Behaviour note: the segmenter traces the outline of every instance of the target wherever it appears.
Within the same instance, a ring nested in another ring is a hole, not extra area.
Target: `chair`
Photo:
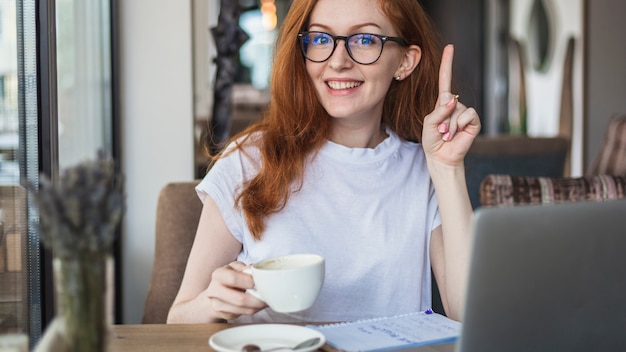
[[[527,204],[551,204],[581,201],[600,201],[624,198],[626,194],[626,177],[622,176],[601,175],[580,177],[562,177],[558,178],[538,177],[513,177],[509,175],[488,175],[481,184],[480,193],[480,201],[482,206],[509,206]]]
[[[560,177],[564,175],[564,169],[569,147],[569,139],[562,137],[546,137],[538,138],[516,135],[503,135],[492,137],[480,136],[476,138],[465,158],[466,179],[470,200],[473,208],[480,206],[480,185],[483,179],[491,174],[505,174],[513,176],[531,176]]]
[[[143,314],[142,323],[147,324],[161,324],[166,323],[167,315],[181,284],[188,256],[192,246],[201,212],[202,204],[196,193],[195,188],[199,180],[184,182],[175,182],[166,184],[159,193],[156,217],[154,264]]]
[[[481,181],[480,190],[480,205],[485,206],[496,206],[526,204],[549,204],[579,201],[599,201],[624,198],[626,186],[626,114],[617,114],[611,118],[608,125],[604,142],[588,174],[583,177],[537,177],[531,174],[520,175],[506,174],[490,174]]]

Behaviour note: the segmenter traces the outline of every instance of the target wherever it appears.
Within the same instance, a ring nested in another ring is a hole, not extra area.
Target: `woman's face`
[[[359,64],[351,59],[346,49],[344,40],[338,40],[336,48],[329,60],[318,63],[306,60],[307,71],[314,85],[321,104],[330,115],[345,122],[349,119],[356,123],[365,123],[380,120],[385,96],[395,75],[401,72],[404,53],[403,47],[397,43],[389,41],[385,43],[381,56],[375,63],[368,65]],[[311,13],[308,31],[321,31],[337,36],[347,36],[357,33],[370,33],[391,36],[397,36],[390,22],[379,9],[376,0],[319,0]]]

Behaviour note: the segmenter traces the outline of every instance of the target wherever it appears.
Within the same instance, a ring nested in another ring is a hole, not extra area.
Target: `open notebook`
[[[323,333],[328,344],[340,351],[380,352],[381,351],[402,350],[424,346],[455,341],[458,337],[461,325],[457,322],[447,318],[430,310],[417,312],[372,319],[367,319],[350,322],[315,326],[311,325],[307,326]]]

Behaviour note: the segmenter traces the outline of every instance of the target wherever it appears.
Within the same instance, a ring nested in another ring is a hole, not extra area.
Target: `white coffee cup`
[[[325,272],[325,261],[323,257],[315,254],[293,254],[259,261],[244,271],[252,275],[255,283],[255,288],[246,291],[259,299],[267,303],[274,311],[284,313],[301,311],[310,308],[316,299],[323,284]]]

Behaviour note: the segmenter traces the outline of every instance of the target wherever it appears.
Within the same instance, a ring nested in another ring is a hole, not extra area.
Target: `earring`
[[[401,74],[399,74],[394,77],[396,81],[399,81],[403,78],[399,75]]]

